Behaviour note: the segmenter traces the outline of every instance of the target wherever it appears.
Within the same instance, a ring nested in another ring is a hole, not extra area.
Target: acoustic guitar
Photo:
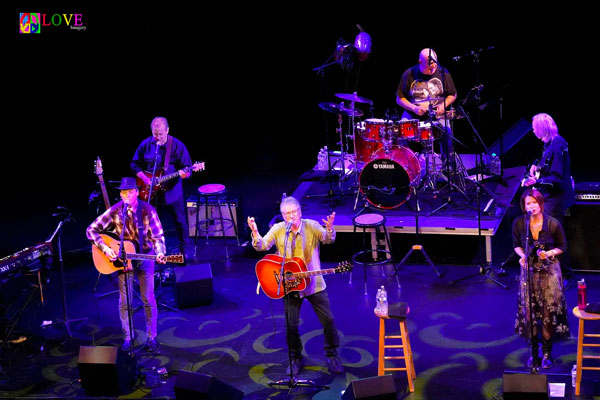
[[[157,255],[143,254],[136,253],[137,244],[134,241],[124,240],[125,254],[125,260],[119,259],[115,260],[114,262],[109,260],[102,250],[95,245],[92,246],[92,251],[93,261],[96,268],[101,274],[107,275],[120,270],[123,270],[126,262],[129,270],[132,266],[132,260],[156,260]],[[118,255],[120,251],[120,240],[109,234],[100,234],[101,237],[106,245],[107,245]],[[167,262],[174,263],[184,263],[184,257],[180,254],[175,255],[169,255],[165,257]]]
[[[310,283],[310,277],[313,276],[347,272],[351,271],[353,266],[350,262],[344,261],[334,268],[312,271],[307,271],[303,258],[297,257],[291,258],[286,258],[284,266],[284,274],[285,278],[283,283],[286,287],[286,292],[304,290]],[[282,287],[279,294],[277,294],[280,279],[281,265],[284,257],[274,254],[269,254],[264,257],[256,264],[255,271],[261,287],[267,296],[274,299],[281,299],[284,295],[284,288]]]
[[[166,191],[168,187],[168,181],[179,177],[179,171],[164,175],[164,168],[158,169],[154,178],[152,192],[150,201],[154,198],[157,193]],[[146,185],[139,177],[135,177],[139,188],[139,198],[145,201],[149,201],[150,189],[150,185]],[[186,173],[201,171],[205,169],[205,162],[195,162],[192,166],[183,168],[182,171]],[[152,178],[152,172],[144,171],[145,176],[150,179]]]

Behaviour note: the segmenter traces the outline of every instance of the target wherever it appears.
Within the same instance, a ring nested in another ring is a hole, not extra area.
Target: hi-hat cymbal
[[[359,109],[349,109],[344,106],[343,103],[337,104],[339,103],[327,102],[323,102],[319,104],[319,107],[325,111],[337,114],[343,114],[347,116],[352,116],[359,117],[363,115],[363,111]]]
[[[339,98],[344,100],[362,103],[373,104],[373,101],[364,97],[358,96],[356,92],[352,94],[338,93],[334,95]]]
[[[439,97],[429,97],[422,99],[418,99],[414,100],[414,103],[431,102],[440,101],[444,99],[445,98]]]

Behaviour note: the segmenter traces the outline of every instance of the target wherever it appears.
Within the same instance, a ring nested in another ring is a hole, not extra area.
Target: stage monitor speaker
[[[208,218],[218,218],[222,215],[224,219],[232,219],[237,227],[237,219],[238,207],[236,201],[222,201],[220,206],[221,214],[219,213],[219,207],[216,201],[210,201],[208,207]],[[199,214],[198,219],[201,220],[205,219],[207,214],[205,205],[203,203],[198,210],[196,206],[197,202],[195,196],[190,196],[187,201],[187,209],[189,233],[189,237],[195,237],[196,233],[196,223],[197,213],[199,210]],[[208,226],[208,236],[215,237],[213,236],[222,237],[220,222],[218,221],[212,221]],[[236,237],[235,230],[232,223],[225,220],[224,224],[226,237]],[[198,232],[198,236],[206,235],[206,232],[199,229]],[[200,227],[205,227],[207,226],[201,223]],[[229,208],[231,209],[231,216]]]
[[[548,379],[547,375],[540,374],[518,373],[503,373],[503,398],[506,400],[515,400],[520,399],[535,400],[549,400],[548,389]]]
[[[179,308],[191,307],[201,305],[207,305],[212,303],[213,299],[213,284],[211,266],[208,262],[202,264],[198,264],[175,268],[175,295],[177,302]]]
[[[175,399],[214,400],[241,400],[245,396],[243,392],[211,376],[200,373],[195,373],[183,370],[179,370],[174,387],[175,395]]]
[[[570,207],[569,214],[564,220],[564,226],[568,247],[568,256],[570,260],[572,269],[579,270],[587,270],[600,271],[600,246],[598,246],[598,237],[600,237],[600,204],[596,203],[586,203],[580,202]]]
[[[82,386],[87,394],[95,396],[109,396],[130,393],[137,379],[137,363],[134,356],[114,346],[80,346],[78,361],[78,368]]]
[[[384,376],[379,376],[355,380],[351,382],[342,396],[342,400],[389,400],[396,400],[396,390],[394,380],[392,375],[382,375]]]

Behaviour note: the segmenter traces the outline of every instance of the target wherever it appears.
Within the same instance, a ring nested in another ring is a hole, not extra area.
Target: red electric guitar
[[[320,275],[348,272],[352,270],[353,266],[350,262],[344,261],[334,268],[314,271],[307,271],[306,266],[302,258],[298,257],[294,257],[285,259],[284,269],[285,277],[284,282],[287,292],[304,290],[310,283],[310,277]],[[274,299],[281,299],[284,295],[283,287],[277,295],[279,280],[283,258],[280,255],[268,254],[256,264],[255,271],[261,287],[267,296]]]
[[[166,182],[172,179],[179,177],[179,171],[164,175],[164,169],[160,168],[156,173],[152,190],[151,201],[157,193],[164,192],[167,188]],[[139,198],[145,201],[148,201],[150,189],[150,185],[145,185],[143,181],[138,177],[136,177],[137,184],[140,188],[139,193]],[[205,162],[195,162],[191,167],[187,167],[181,170],[186,173],[201,171],[205,169]],[[151,178],[153,173],[144,171],[145,177]]]

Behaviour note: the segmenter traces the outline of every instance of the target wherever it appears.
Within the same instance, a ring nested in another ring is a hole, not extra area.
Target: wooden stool
[[[206,233],[206,239],[208,245],[208,236],[211,222],[215,222],[215,230],[217,230],[216,226],[216,222],[220,222],[220,230],[222,234],[226,251],[227,258],[229,258],[227,250],[226,237],[225,235],[226,229],[225,225],[227,224],[227,228],[233,227],[237,242],[239,246],[239,238],[237,233],[237,229],[231,208],[231,206],[226,199],[226,187],[221,184],[206,184],[198,187],[198,195],[196,219],[196,224],[195,239],[197,240],[199,230]],[[211,199],[216,200],[219,214],[218,218],[209,216],[209,203]],[[229,218],[224,218],[221,209],[221,199],[223,199],[227,204],[229,212]],[[199,212],[202,203],[204,203],[205,209],[205,218],[201,220],[199,218],[200,213]],[[204,228],[200,228],[200,224],[205,224]]]
[[[386,316],[379,316],[379,343],[378,366],[378,376],[383,376],[386,371],[406,371],[408,382],[410,392],[414,392],[414,384],[413,380],[416,379],[416,374],[414,366],[413,357],[406,322],[406,318],[393,318],[399,320],[400,335],[386,336],[385,327],[385,321],[392,318]],[[385,360],[396,360],[398,359],[403,359],[405,363],[405,367],[385,368]],[[385,349],[402,349],[403,356],[385,356]],[[386,344],[386,339],[400,339],[400,344]]]
[[[364,294],[367,295],[367,266],[373,266],[380,265],[382,269],[382,274],[385,275],[383,268],[383,264],[393,261],[393,257],[391,243],[385,224],[385,216],[373,213],[365,213],[357,216],[353,218],[353,233],[356,233],[357,228],[363,228],[363,249],[355,253],[352,257],[353,263],[364,266]],[[378,249],[377,235],[381,227],[385,237],[384,238],[386,249]],[[367,229],[372,229],[371,242],[371,247],[367,249],[366,236]],[[360,258],[371,252],[371,259],[368,261]],[[349,280],[350,285],[352,282],[352,271]],[[400,286],[397,275],[396,276],[398,286]]]
[[[583,355],[583,347],[600,347],[600,344],[588,343],[584,343],[584,338],[600,338],[600,334],[585,334],[584,327],[584,322],[587,320],[600,320],[600,314],[593,313],[589,313],[579,309],[577,305],[573,309],[573,315],[579,319],[577,347],[577,371],[575,391],[576,396],[580,396],[580,388],[582,376],[582,370],[600,370],[600,367],[585,367],[582,365],[583,359],[600,359],[600,356],[596,355]]]

